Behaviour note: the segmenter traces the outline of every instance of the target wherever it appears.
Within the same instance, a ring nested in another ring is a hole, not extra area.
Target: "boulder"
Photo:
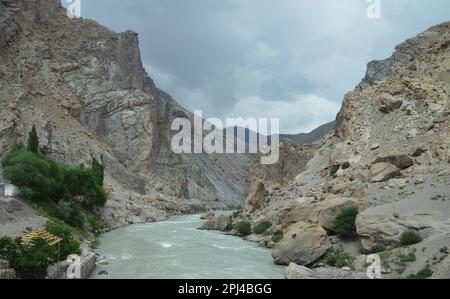
[[[387,93],[383,93],[378,99],[380,104],[380,110],[384,113],[388,113],[392,111],[400,109],[403,103],[403,100],[397,98]]]
[[[272,253],[275,263],[281,265],[288,265],[292,262],[302,265],[310,265],[322,257],[328,250],[331,246],[326,231],[318,225],[310,224],[304,222],[300,222],[293,225],[285,232],[283,240],[277,244]]]
[[[329,231],[334,231],[335,227],[335,222],[336,218],[343,210],[348,208],[355,207],[361,211],[363,209],[363,205],[361,201],[357,199],[353,198],[348,198],[337,196],[330,196],[323,201],[316,204],[315,207],[318,213],[317,216],[317,224]]]
[[[309,223],[316,224],[329,231],[333,231],[335,228],[335,219],[343,209],[351,207],[356,207],[361,210],[363,209],[363,205],[361,201],[355,198],[348,198],[335,195],[330,195],[322,201],[316,202],[311,198],[304,198],[300,200],[298,205],[288,207],[280,212],[277,217],[277,222],[284,228],[288,227],[293,224],[301,221]]]
[[[227,229],[228,225],[230,222],[230,217],[225,215],[221,215],[217,217],[213,217],[206,221],[200,229],[203,230],[213,230],[224,231]]]
[[[342,269],[327,267],[322,267],[314,269],[310,269],[303,266],[300,266],[294,263],[291,263],[286,270],[285,275],[285,279],[337,279],[335,280],[344,279],[368,279],[367,275],[363,272],[359,272],[347,271]]]
[[[394,165],[390,163],[382,162],[380,163],[375,163],[371,168],[369,172],[369,181],[373,183],[382,182],[386,181],[392,178],[398,177],[401,174],[399,169]]]
[[[401,170],[407,169],[413,165],[414,165],[414,161],[410,156],[403,154],[394,154],[385,156],[382,157],[378,157],[373,163],[373,164],[380,163],[388,163],[392,164]]]
[[[375,213],[370,209],[358,214],[356,221],[357,234],[362,237],[361,242],[364,249],[369,250],[373,248],[376,245],[388,246],[399,243],[401,234],[408,229],[398,223],[393,215],[391,218],[386,215]]]

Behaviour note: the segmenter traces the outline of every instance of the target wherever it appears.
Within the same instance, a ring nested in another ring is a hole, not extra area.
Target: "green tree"
[[[76,201],[72,200],[61,200],[58,204],[56,210],[56,214],[59,218],[63,220],[68,224],[77,227],[82,227],[84,224],[84,218],[83,214],[79,205]]]
[[[70,199],[77,200],[84,205],[88,207],[101,206],[105,204],[107,200],[107,194],[103,186],[103,166],[97,162],[93,168],[86,168],[83,166],[68,166],[62,165],[41,153],[34,153],[20,146],[15,146],[2,161],[3,171],[3,176],[17,186],[21,188],[22,194],[26,199],[33,200],[49,199],[57,203],[62,199]]]
[[[62,181],[61,170],[59,164],[42,154],[35,154],[19,146],[14,148],[5,158],[2,162],[3,170],[3,176],[24,191],[23,194],[28,200],[41,199],[49,199],[58,202],[64,192],[64,188]]]
[[[34,125],[29,133],[28,140],[28,150],[32,152],[33,153],[37,154],[39,150],[39,141],[36,130],[36,129]]]
[[[1,239],[0,240],[0,258],[6,259],[9,262],[10,266],[16,270],[16,274],[18,278],[27,279],[46,279],[48,266],[55,261],[53,259],[56,254],[56,250],[52,247],[43,239],[39,238],[35,239],[29,244],[25,243],[19,238],[15,240],[6,237]]]
[[[65,260],[68,256],[72,254],[76,254],[81,255],[81,250],[80,243],[72,236],[71,232],[68,228],[53,222],[48,222],[46,226],[46,231],[62,239],[59,245],[60,250],[59,253],[59,261]]]
[[[99,186],[103,186],[104,184],[104,167],[95,157],[92,163],[92,172],[96,181],[96,182]]]

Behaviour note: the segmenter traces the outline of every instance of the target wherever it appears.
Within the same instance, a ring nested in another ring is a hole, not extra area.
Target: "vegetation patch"
[[[416,255],[414,252],[410,252],[412,253],[404,254],[399,255],[399,259],[400,263],[411,263],[416,261],[417,260]]]
[[[251,234],[252,233],[252,229],[251,224],[249,221],[241,221],[237,223],[236,223],[233,228],[239,235],[243,236],[247,236]]]
[[[433,271],[428,267],[425,267],[425,268],[418,272],[418,273],[408,276],[409,279],[425,279],[429,278],[433,275]]]
[[[39,209],[52,220],[61,220],[73,227],[82,228],[85,222],[85,210],[88,214],[95,206],[104,206],[107,201],[107,194],[103,186],[104,182],[104,167],[95,158],[90,168],[82,165],[70,166],[61,164],[45,154],[39,147],[39,141],[34,126],[29,135],[27,146],[15,145],[1,162],[3,170],[3,176],[13,184],[20,188],[22,197],[38,205]]]
[[[14,240],[8,237],[4,237],[0,239],[0,258],[9,262],[10,267],[16,270],[16,277],[23,279],[45,279],[47,275],[47,270],[50,264],[54,262],[57,255],[56,248],[50,246],[44,239],[38,238],[31,243],[27,244],[22,242],[20,238]]]
[[[280,231],[280,232],[275,233],[272,238],[272,240],[274,243],[278,243],[282,241],[284,237],[284,233]]]
[[[253,232],[256,234],[263,234],[269,230],[272,226],[272,223],[269,221],[264,221],[259,223],[254,227]]]
[[[346,267],[350,267],[354,260],[354,258],[347,253],[341,248],[342,249],[333,250],[328,253],[325,260],[326,264],[332,267],[341,268]]]
[[[62,239],[58,246],[50,246],[43,238],[37,238],[29,243],[24,243],[21,238],[12,239],[8,237],[4,237],[0,239],[0,258],[8,261],[10,266],[16,270],[17,277],[23,279],[45,279],[47,275],[47,270],[50,265],[67,259],[70,254],[81,254],[80,243],[73,238],[70,230],[58,224],[49,222],[46,228],[48,232]]]
[[[341,169],[345,170],[350,168],[351,166],[350,162],[345,162],[341,165]]]
[[[356,223],[355,225],[357,215],[359,213],[357,208],[355,207],[350,207],[352,208],[347,208],[342,210],[340,214],[336,217],[335,224],[335,231],[338,235],[347,236],[354,235],[356,232]]]
[[[421,242],[422,240],[421,236],[417,232],[413,230],[409,230],[401,234],[400,240],[400,244],[403,246],[407,246],[416,244]]]

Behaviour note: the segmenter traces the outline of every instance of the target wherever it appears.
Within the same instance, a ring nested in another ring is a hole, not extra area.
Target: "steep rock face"
[[[276,197],[282,187],[288,185],[298,173],[305,169],[309,161],[320,147],[320,143],[305,145],[297,145],[288,139],[284,139],[280,145],[280,150],[279,159],[277,163],[273,165],[260,165],[256,159],[253,164],[250,177],[250,191],[246,200],[244,210],[250,216],[254,216],[257,211],[272,205],[273,201],[276,201]]]
[[[65,164],[89,164],[93,158],[101,159],[106,167],[107,179],[114,212],[104,216],[114,221],[112,215],[122,215],[117,222],[134,222],[122,211],[129,211],[130,202],[140,207],[141,211],[146,209],[147,203],[158,205],[159,200],[167,200],[175,211],[189,211],[190,207],[221,208],[240,205],[246,189],[246,179],[250,166],[250,159],[245,155],[216,156],[203,154],[193,155],[175,155],[170,148],[171,138],[175,132],[170,132],[170,124],[174,118],[182,116],[192,120],[193,115],[179,106],[169,95],[157,88],[142,66],[137,34],[133,32],[114,33],[90,20],[67,18],[65,11],[58,0],[29,1],[19,0],[0,0],[0,102],[3,108],[0,112],[0,156],[4,155],[13,143],[23,141],[32,125],[36,125],[42,146],[53,156]],[[141,221],[153,218],[150,212],[134,220]]]

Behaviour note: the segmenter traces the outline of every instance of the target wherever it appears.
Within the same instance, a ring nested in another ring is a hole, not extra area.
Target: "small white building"
[[[0,183],[0,194],[6,198],[13,197],[17,196],[19,193],[19,189],[15,186],[9,183],[1,182]]]

